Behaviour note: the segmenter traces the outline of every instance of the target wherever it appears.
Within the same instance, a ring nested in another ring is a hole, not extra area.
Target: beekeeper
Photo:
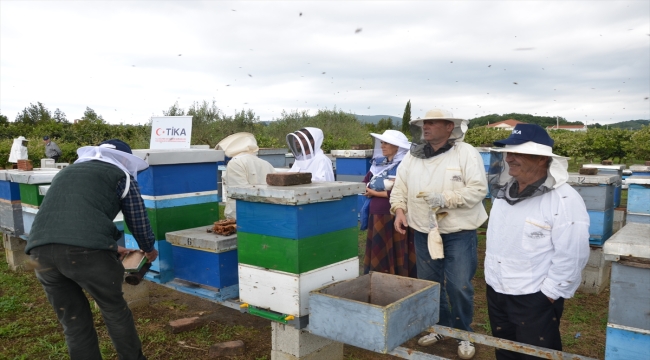
[[[224,150],[226,157],[232,158],[227,164],[227,168],[224,181],[226,188],[239,185],[257,185],[266,184],[266,178],[267,174],[276,172],[270,163],[257,157],[259,149],[255,138],[253,134],[245,132],[230,135],[218,143],[215,150]],[[228,219],[236,219],[236,201],[228,196],[224,214]]]
[[[312,174],[312,182],[335,181],[332,164],[332,162],[324,153],[321,148],[324,138],[322,130],[317,128],[309,127],[305,127],[286,136],[286,140],[289,147],[295,158],[295,162],[289,171],[294,172],[308,172]]]
[[[563,350],[559,327],[565,299],[572,297],[581,282],[581,273],[589,258],[589,216],[580,194],[568,184],[567,159],[552,153],[553,141],[545,129],[536,124],[518,124],[507,139],[499,140],[494,143],[489,172],[489,185],[493,201],[488,227],[485,264],[485,278],[487,285],[488,312],[493,336],[555,350]],[[503,350],[496,350],[496,359],[513,359],[517,354]]]
[[[449,112],[441,109],[428,110],[423,118],[410,121],[413,140],[409,154],[405,156],[398,169],[395,183],[390,197],[391,211],[396,215],[395,230],[405,233],[409,226],[414,232],[417,272],[418,278],[440,283],[440,325],[467,331],[472,331],[474,289],[471,282],[477,267],[477,229],[488,218],[482,202],[487,192],[487,181],[483,162],[479,152],[472,146],[462,141],[469,125],[467,120],[456,118]],[[458,354],[461,359],[471,359],[475,352],[474,345],[467,340],[458,343]],[[438,230],[442,240],[442,253],[430,252],[428,241]],[[435,332],[420,338],[419,344],[425,346],[438,342],[443,336]],[[448,214],[437,224],[431,210],[438,209]]]
[[[10,151],[9,162],[12,163],[16,163],[20,160],[24,160],[28,159],[28,148],[27,150],[28,140],[24,136],[20,136],[14,140]]]

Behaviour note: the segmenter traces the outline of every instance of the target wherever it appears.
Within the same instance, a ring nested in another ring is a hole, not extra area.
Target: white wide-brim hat
[[[387,130],[382,134],[371,133],[370,135],[379,140],[405,149],[410,149],[411,145],[406,136],[402,132],[395,130]]]
[[[452,137],[458,139],[462,138],[467,131],[469,122],[468,120],[454,117],[451,112],[443,109],[432,109],[427,111],[424,117],[409,121],[409,124],[414,125],[421,127],[423,126],[423,120],[445,120],[453,122],[455,127],[452,133]]]
[[[564,157],[553,153],[552,151],[552,147],[530,141],[524,143],[516,145],[505,145],[505,147],[494,147],[489,149],[492,151],[499,152],[514,153],[534,155],[545,156],[561,159],[569,159],[568,157]]]

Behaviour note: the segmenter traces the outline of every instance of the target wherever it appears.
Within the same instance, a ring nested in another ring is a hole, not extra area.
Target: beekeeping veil
[[[405,157],[409,150],[410,144],[406,136],[402,132],[395,130],[387,130],[382,134],[371,133],[370,135],[375,139],[373,154],[370,171],[374,174],[378,174],[395,163],[400,161]],[[390,161],[384,156],[381,147],[381,142],[385,142],[393,145],[399,148],[392,160]]]
[[[219,142],[214,149],[219,150],[223,150],[226,157],[233,158],[236,156],[246,154],[257,155],[259,148],[255,138],[253,134],[246,132],[241,132],[230,135]]]
[[[550,162],[545,180],[538,184],[534,192],[527,194],[526,198],[541,195],[558,187],[568,181],[568,158],[554,154],[552,148],[554,142],[541,126],[534,124],[517,124],[508,138],[494,142],[495,148],[491,148],[491,158],[488,173],[488,183],[491,196],[496,199],[503,199],[512,205],[524,198],[514,198],[509,191],[516,181],[509,173],[509,168],[505,159],[507,153],[524,154],[546,156],[550,158]]]
[[[124,192],[121,197],[122,200],[128,192],[130,185],[130,175],[137,181],[137,173],[149,167],[148,163],[142,159],[132,154],[130,146],[122,141],[117,139],[113,139],[102,142],[99,146],[87,146],[77,149],[78,159],[74,162],[75,164],[90,161],[100,161],[114,165],[121,169],[126,175],[126,184]]]
[[[411,155],[418,158],[425,159],[433,156],[432,154],[433,150],[430,144],[424,139],[423,124],[425,120],[446,120],[454,123],[454,128],[449,138],[449,142],[459,141],[463,141],[466,132],[468,128],[468,120],[465,119],[455,118],[451,112],[441,109],[433,109],[428,111],[423,118],[419,118],[415,120],[410,120],[410,129],[412,137],[412,142],[410,151]]]
[[[310,127],[306,127],[304,128],[289,134],[286,137],[287,144],[294,156],[297,164],[302,164],[301,168],[307,168],[306,163],[315,158],[316,154],[323,153],[320,146],[322,145],[324,136],[321,129]]]

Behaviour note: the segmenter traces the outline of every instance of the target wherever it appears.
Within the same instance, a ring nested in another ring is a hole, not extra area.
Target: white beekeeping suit
[[[267,174],[276,172],[270,163],[257,157],[259,149],[254,134],[243,132],[230,135],[217,144],[215,150],[223,150],[226,156],[232,158],[228,163],[224,180],[226,188],[241,185],[259,185],[266,184],[266,178]],[[227,197],[224,215],[229,219],[236,219],[236,200]]]
[[[25,137],[20,136],[14,140],[11,149],[9,159],[8,161],[11,163],[16,163],[20,160],[24,160],[28,159],[28,149],[23,143],[29,141]]]
[[[335,181],[331,160],[325,155],[321,148],[324,138],[322,130],[311,127],[307,127],[289,134],[286,137],[287,143],[295,158],[295,162],[289,171],[294,172],[308,172],[312,174],[312,182]]]

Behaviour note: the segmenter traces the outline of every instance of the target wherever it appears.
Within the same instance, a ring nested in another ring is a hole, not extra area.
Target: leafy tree
[[[492,147],[494,141],[500,140],[506,138],[510,135],[510,131],[505,130],[496,128],[479,127],[470,129],[466,133],[464,141],[476,147]]]
[[[67,123],[68,121],[66,117],[65,113],[58,108],[57,107],[53,114],[52,118],[55,122],[60,123]]]
[[[395,128],[392,118],[383,118],[381,119],[380,119],[376,126],[376,132],[378,133],[382,133],[386,130]]]
[[[7,126],[7,125],[9,122],[7,116],[0,114],[0,126]]]
[[[631,135],[630,140],[625,147],[627,151],[629,157],[633,157],[638,160],[650,161],[650,125],[645,125],[647,126],[642,126],[640,130],[636,131]]]
[[[86,121],[94,123],[105,123],[105,122],[102,116],[97,114],[94,110],[88,107],[86,107],[86,109],[82,118],[81,119],[82,121]]]
[[[561,117],[538,116],[527,114],[510,113],[501,115],[493,114],[470,119],[469,128],[472,128],[482,126],[510,119],[513,119],[527,123],[537,124],[543,127],[553,126],[559,123],[559,125],[583,125],[583,122],[568,122],[565,118]]]
[[[21,111],[17,116],[15,120],[17,123],[21,123],[25,124],[34,125],[38,123],[50,121],[52,120],[52,115],[48,109],[40,102],[37,102],[37,104],[32,104]]]
[[[408,104],[406,104],[402,119],[401,129],[404,134],[406,134],[410,133],[410,127],[409,123],[411,120],[411,104],[409,99],[407,103]]]
[[[178,102],[174,102],[176,103],[170,107],[167,111],[163,110],[163,115],[166,116],[183,116],[185,115],[185,111],[181,108],[179,107]]]

